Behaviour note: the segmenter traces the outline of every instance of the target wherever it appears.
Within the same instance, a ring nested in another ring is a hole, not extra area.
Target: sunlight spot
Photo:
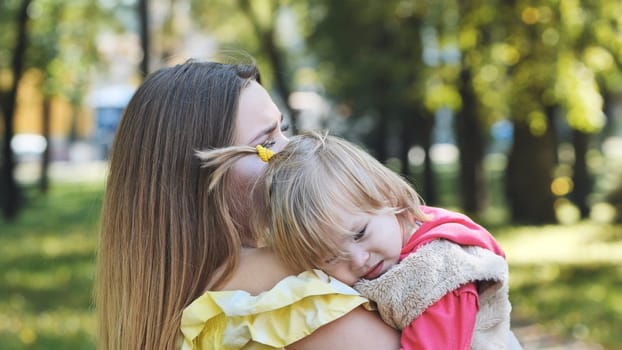
[[[539,16],[539,12],[537,8],[531,7],[526,7],[522,12],[521,17],[522,21],[527,24],[535,24],[538,20]]]
[[[558,43],[559,39],[559,34],[557,30],[553,28],[548,28],[543,32],[542,37],[542,42],[546,45],[550,46],[554,46]]]
[[[571,178],[567,176],[561,176],[554,179],[551,184],[551,192],[557,196],[562,196],[566,195],[572,191],[574,186],[573,182]]]
[[[492,82],[498,79],[499,73],[497,67],[494,66],[489,64],[482,67],[481,72],[482,79],[487,82]]]
[[[47,146],[47,140],[43,136],[35,134],[16,134],[11,140],[11,148],[18,156],[23,155],[37,156],[44,152]]]
[[[36,335],[34,331],[34,330],[29,327],[26,326],[21,329],[19,333],[19,337],[22,342],[23,343],[27,345],[34,343],[36,339]]]
[[[520,53],[517,48],[511,45],[503,43],[505,44],[498,44],[493,46],[492,51],[492,57],[496,60],[501,62],[507,65],[514,65],[519,61],[520,57]]]
[[[605,156],[609,158],[622,159],[622,137],[608,137],[602,144],[602,149]]]
[[[590,214],[590,218],[596,222],[601,223],[613,223],[617,215],[617,210],[613,205],[603,202],[595,203],[591,208]]]
[[[62,242],[58,239],[54,238],[49,238],[45,240],[44,240],[42,244],[42,250],[44,255],[51,257],[58,256],[64,250],[64,246]]]
[[[409,163],[415,166],[419,166],[423,164],[425,160],[425,152],[423,148],[419,146],[413,146],[408,152],[408,159]]]
[[[566,199],[562,198],[556,200],[554,204],[556,217],[560,224],[566,224],[566,225],[575,223],[579,221],[581,217],[579,209],[572,203]]]
[[[588,66],[597,71],[604,71],[612,68],[615,64],[615,60],[609,51],[602,47],[598,46],[591,46],[586,49],[583,56]]]
[[[430,151],[430,157],[433,162],[437,164],[450,164],[456,162],[459,156],[459,150],[455,145],[446,143],[444,144],[438,143],[440,144],[435,144],[431,146]]]
[[[546,6],[542,6],[538,8],[539,12],[538,14],[539,20],[542,23],[546,23],[550,21],[551,20],[553,16],[553,12],[550,7]]]
[[[604,226],[593,221],[587,222],[581,221],[573,226],[561,225],[552,225],[535,228],[531,227],[512,229],[512,235],[504,235],[499,238],[499,242],[503,246],[510,264],[545,264],[549,263],[562,264],[593,263],[618,263],[622,265],[622,241],[616,242],[599,242],[599,235],[606,229],[618,233],[616,225]]]

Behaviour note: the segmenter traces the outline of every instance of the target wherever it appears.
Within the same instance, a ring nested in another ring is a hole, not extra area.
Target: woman
[[[190,61],[184,64],[159,70],[148,77],[132,98],[119,125],[110,156],[110,169],[103,207],[97,275],[96,299],[99,321],[99,349],[175,349],[181,345],[180,327],[183,310],[208,291],[244,291],[256,295],[301,272],[280,263],[270,251],[257,247],[257,239],[250,234],[246,220],[250,211],[249,188],[265,164],[255,156],[242,159],[232,170],[223,189],[208,191],[208,171],[201,168],[194,151],[237,144],[264,145],[278,151],[287,141],[282,131],[282,116],[263,87],[258,82],[258,72],[254,66],[196,62]],[[389,349],[399,347],[399,335],[374,314],[352,305],[360,305],[359,297],[346,295],[342,297],[350,302],[331,321],[324,324],[304,324],[304,333],[286,345],[291,349]],[[313,309],[301,309],[312,319],[324,306],[321,297],[309,296],[307,300],[317,300]]]

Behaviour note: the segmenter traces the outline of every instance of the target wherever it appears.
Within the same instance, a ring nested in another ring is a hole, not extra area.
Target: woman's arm
[[[400,333],[384,323],[376,312],[367,311],[362,307],[358,307],[338,319],[319,328],[313,333],[299,341],[286,348],[290,350],[324,349],[329,350],[374,350],[381,349],[385,350],[399,349]],[[288,275],[297,274],[297,271],[293,271],[282,265],[268,249],[244,249],[241,255],[240,264],[226,285],[224,290],[245,290],[254,295],[271,288],[278,282]]]
[[[286,348],[290,350],[324,349],[329,350],[357,350],[400,349],[400,333],[394,329],[385,324],[375,312],[366,311],[363,307],[358,307],[342,317],[328,324],[321,327],[315,332],[299,341]]]

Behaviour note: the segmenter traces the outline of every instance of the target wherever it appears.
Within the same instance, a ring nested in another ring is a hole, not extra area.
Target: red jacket
[[[428,308],[425,312],[402,331],[401,345],[404,350],[440,349],[447,350],[466,350],[470,349],[477,313],[479,309],[479,301],[475,283],[469,283],[447,294],[437,302]],[[505,257],[504,252],[489,232],[466,216],[461,214],[438,208],[422,206],[422,211],[431,217],[429,221],[423,222],[417,230],[412,235],[407,243],[402,249],[400,259],[404,258],[418,249],[423,245],[435,239],[445,239],[460,245],[467,245],[478,246],[492,251],[496,254]]]

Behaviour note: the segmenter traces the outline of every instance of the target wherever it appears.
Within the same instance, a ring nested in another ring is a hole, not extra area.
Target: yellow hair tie
[[[274,153],[273,151],[262,146],[261,145],[257,145],[256,148],[259,158],[263,161],[267,163],[274,155]]]

